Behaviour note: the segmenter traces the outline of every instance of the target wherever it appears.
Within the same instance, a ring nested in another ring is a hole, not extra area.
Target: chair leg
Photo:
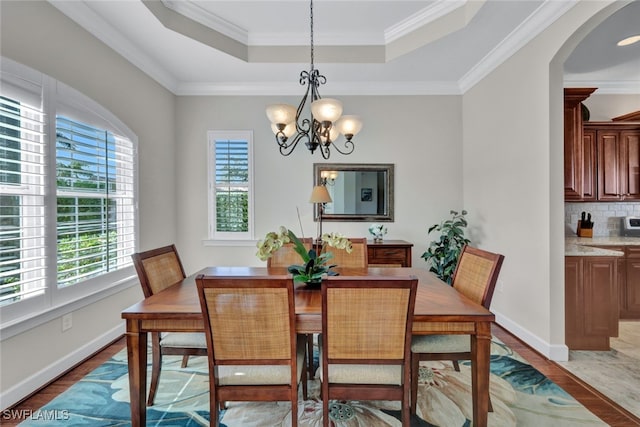
[[[182,361],[181,368],[186,368],[188,363],[189,357],[190,356],[185,354],[183,357]]]
[[[420,360],[417,354],[411,353],[411,381],[410,404],[410,408],[411,414],[416,414],[417,406],[417,391],[419,372],[419,362]]]
[[[308,386],[307,381],[309,380],[303,376],[305,376],[304,372],[305,372],[307,367],[303,365],[303,371],[302,369],[303,374],[301,379],[300,379],[302,383],[302,388],[303,400],[307,401],[308,397]],[[304,363],[305,363],[306,366],[306,360]]]
[[[159,343],[159,335],[156,333],[152,333],[152,373],[150,382],[150,386],[147,404],[147,406],[153,406],[158,386],[162,363],[162,359],[161,350]]]
[[[306,334],[307,348],[307,358],[308,378],[313,380],[315,374],[314,369],[313,353],[314,349],[313,344],[314,339],[313,334]]]
[[[454,366],[455,371],[459,372],[460,370],[459,364],[457,360],[452,360],[453,368]]]

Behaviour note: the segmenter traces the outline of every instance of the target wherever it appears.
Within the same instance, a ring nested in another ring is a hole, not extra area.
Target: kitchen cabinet
[[[619,300],[619,317],[622,319],[640,319],[640,246],[626,246],[596,245],[601,248],[623,252],[625,256],[619,258],[617,262],[618,276]]]
[[[595,201],[597,198],[597,180],[596,157],[596,131],[589,129],[583,129],[583,188],[582,201]]]
[[[374,267],[411,267],[412,261],[412,257],[411,253],[413,244],[402,240],[383,240],[382,242],[376,243],[372,241],[367,241],[368,261],[369,266]]]
[[[626,280],[625,287],[623,291],[623,304],[621,307],[620,317],[627,319],[640,319],[640,246],[634,246],[630,247],[627,247],[626,258]]]
[[[578,201],[583,200],[584,171],[583,136],[583,123],[582,102],[590,96],[595,90],[595,88],[564,88],[564,95],[564,196],[566,201]]]
[[[595,257],[565,256],[565,342],[570,350],[610,350],[610,337],[618,335],[618,312],[619,299],[618,290],[618,257],[599,256]]]
[[[584,132],[592,135],[595,131],[597,155],[596,163],[597,175],[597,201],[611,201],[640,200],[640,124],[635,125],[629,124],[608,123],[604,124],[586,124]]]

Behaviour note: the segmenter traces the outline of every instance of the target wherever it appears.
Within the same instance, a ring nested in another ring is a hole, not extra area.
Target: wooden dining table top
[[[419,280],[414,313],[414,321],[461,322],[494,321],[494,316],[489,310],[470,300],[442,281],[431,272],[422,268],[388,268],[372,267],[367,269],[359,269],[335,268],[341,276],[416,276]],[[135,304],[122,312],[122,318],[127,319],[162,318],[201,319],[202,315],[196,287],[195,278],[199,275],[234,278],[269,276],[292,277],[284,267],[207,267],[164,290]],[[317,316],[321,314],[321,294],[318,289],[310,289],[304,284],[296,284],[295,297],[296,316],[312,315]]]

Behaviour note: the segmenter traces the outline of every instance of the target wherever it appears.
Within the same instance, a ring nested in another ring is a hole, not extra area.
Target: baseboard
[[[541,339],[537,336],[510,319],[495,311],[493,311],[496,319],[496,323],[517,337],[535,350],[549,359],[553,361],[568,361],[569,354],[569,350],[567,346],[563,344],[559,345],[553,345]]]
[[[0,391],[0,409],[4,410],[14,405],[49,383],[67,371],[85,360],[112,342],[122,336],[125,332],[124,323],[106,332],[90,342],[68,354],[54,363],[25,379],[7,390]]]

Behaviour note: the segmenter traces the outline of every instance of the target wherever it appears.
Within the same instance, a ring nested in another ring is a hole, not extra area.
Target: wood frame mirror
[[[325,183],[333,202],[325,204],[324,212],[322,216],[323,221],[366,222],[392,222],[394,218],[394,164],[356,164],[334,163],[314,163],[314,185]],[[314,209],[314,220],[318,221],[320,207],[317,203]]]

